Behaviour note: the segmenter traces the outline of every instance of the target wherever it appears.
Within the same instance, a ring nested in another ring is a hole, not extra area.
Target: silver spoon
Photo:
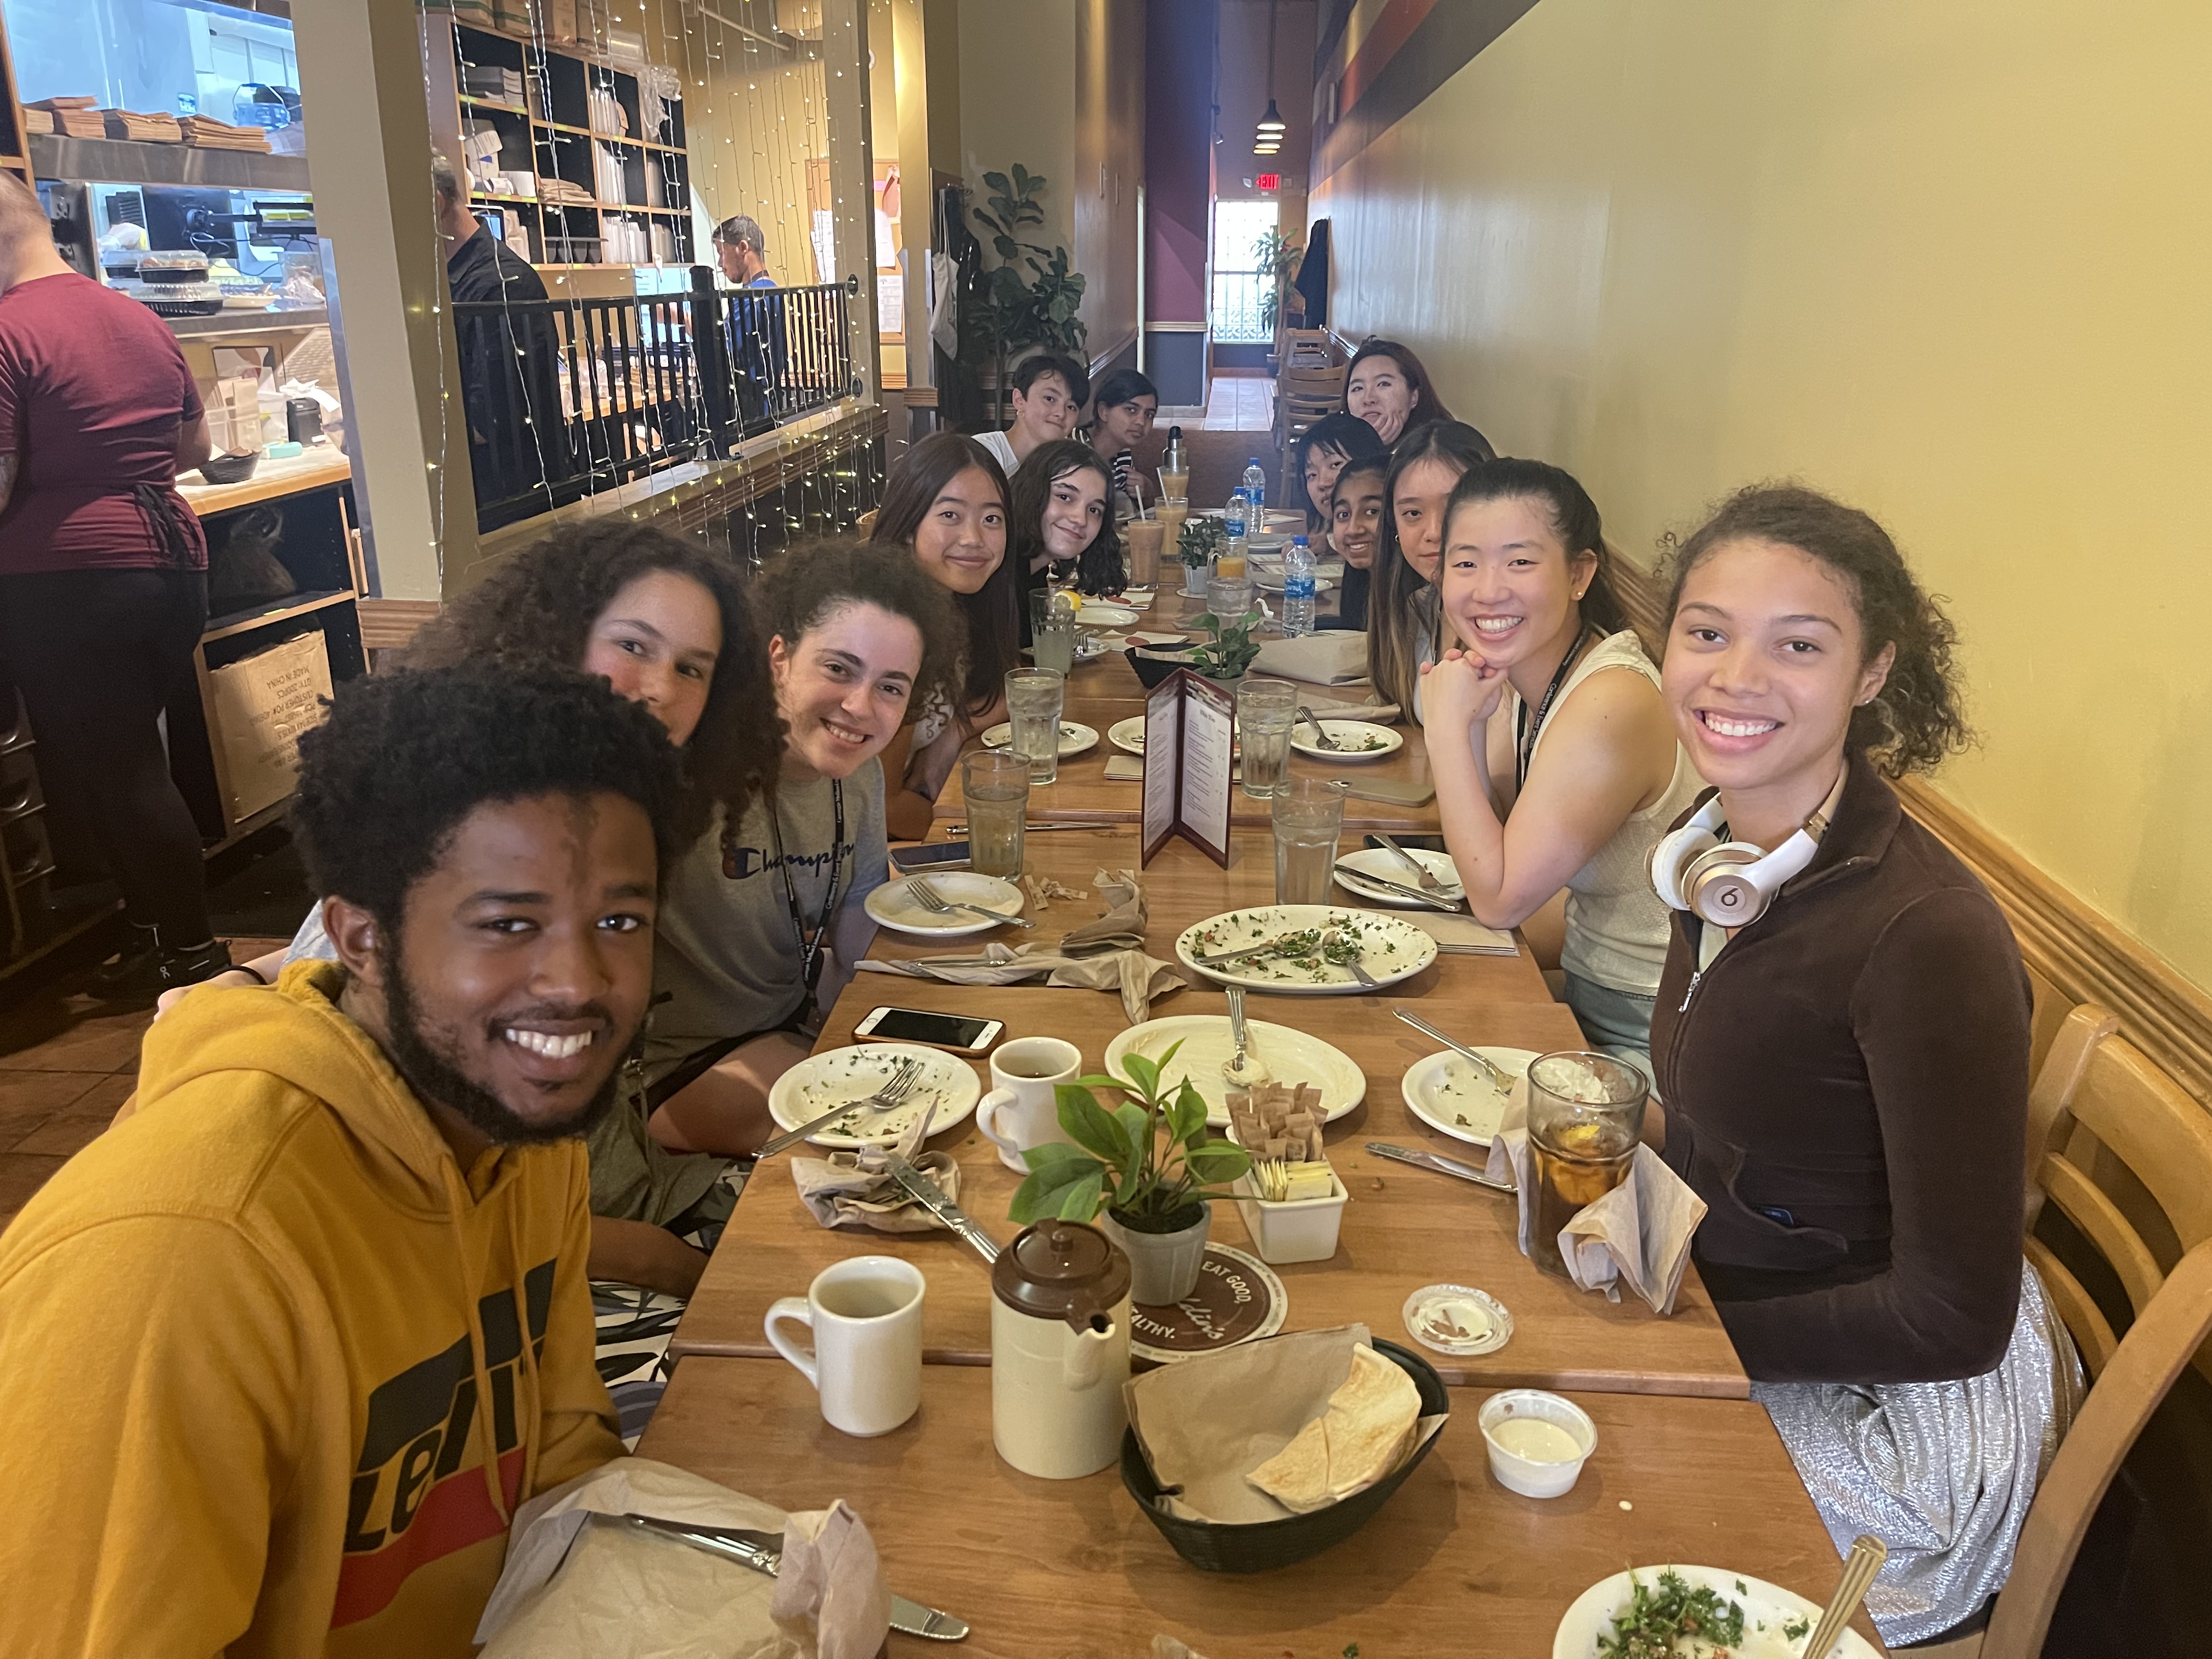
[[[1850,1618],[1855,1613],[1887,1558],[1887,1547],[1881,1540],[1870,1534],[1862,1534],[1855,1540],[1844,1566],[1843,1575],[1802,1654],[1802,1659],[1827,1659],[1839,1641]]]
[[[1245,1012],[1245,988],[1233,984],[1224,987],[1235,1052],[1231,1060],[1222,1070],[1230,1082],[1248,1088],[1272,1080],[1265,1066],[1249,1053],[1249,1036]]]
[[[1345,965],[1358,981],[1367,988],[1379,988],[1379,983],[1364,968],[1356,953]],[[1329,946],[1341,941],[1343,937],[1341,929],[1332,927],[1324,931],[1318,943],[1319,949],[1325,951]]]
[[[1429,1036],[1443,1042],[1453,1051],[1474,1062],[1501,1092],[1510,1093],[1515,1079],[1486,1057],[1454,1039],[1418,1016],[1401,1007],[1393,1011],[1398,1019]]]

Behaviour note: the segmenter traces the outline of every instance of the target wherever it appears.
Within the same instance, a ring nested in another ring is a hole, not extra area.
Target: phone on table
[[[967,839],[935,843],[926,843],[893,847],[888,856],[902,873],[967,867],[971,862],[971,844]]]
[[[1449,854],[1449,848],[1441,835],[1417,834],[1393,836],[1393,839],[1401,848]],[[1363,838],[1365,848],[1380,849],[1382,844],[1372,834]]]
[[[982,1056],[994,1045],[1005,1027],[1001,1021],[893,1006],[878,1006],[864,1017],[854,1027],[855,1037],[879,1041],[910,1042],[970,1057]]]

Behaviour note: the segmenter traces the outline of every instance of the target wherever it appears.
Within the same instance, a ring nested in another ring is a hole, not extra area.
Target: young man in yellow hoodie
[[[655,720],[593,678],[561,670],[462,668],[376,678],[342,690],[326,726],[306,738],[293,825],[341,961],[295,964],[272,994],[238,988],[196,989],[148,1034],[138,1084],[142,1109],[71,1160],[0,1237],[0,1419],[16,1426],[0,1457],[0,1647],[9,1655],[465,1656],[520,1502],[623,1453],[610,1401],[593,1366],[584,1130],[605,1107],[648,1005],[656,889],[677,793],[676,760]]]

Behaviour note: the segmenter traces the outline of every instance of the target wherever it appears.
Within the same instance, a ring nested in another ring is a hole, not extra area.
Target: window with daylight
[[[1273,339],[1272,327],[1262,321],[1262,303],[1269,281],[1258,271],[1257,240],[1278,225],[1278,203],[1272,201],[1216,201],[1214,210],[1210,322],[1213,339],[1219,343],[1261,343]]]

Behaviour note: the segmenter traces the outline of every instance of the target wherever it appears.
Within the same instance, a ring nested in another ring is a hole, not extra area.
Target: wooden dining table
[[[1451,1415],[1428,1455],[1360,1532],[1309,1561],[1249,1576],[1200,1571],[1180,1559],[1140,1510],[1114,1469],[1061,1482],[1022,1475],[994,1454],[988,1370],[925,1364],[919,1413],[889,1435],[855,1439],[824,1424],[812,1388],[781,1359],[689,1358],[681,1363],[638,1450],[790,1510],[817,1510],[843,1498],[868,1524],[891,1589],[968,1621],[972,1633],[955,1647],[893,1633],[890,1659],[915,1659],[931,1651],[996,1659],[1144,1659],[1156,1634],[1176,1638],[1207,1659],[1505,1659],[1550,1656],[1562,1614],[1587,1588],[1624,1570],[1694,1563],[1768,1581],[1822,1604],[1839,1577],[1840,1560],[1763,1408],[1748,1401],[1596,1393],[1571,1394],[1596,1425],[1597,1445],[1571,1493],[1548,1501],[1517,1497],[1494,1480],[1476,1419],[1486,1391],[1451,1389]],[[1853,1627],[1881,1650],[1863,1608]]]
[[[1580,1030],[1524,951],[1514,957],[1443,955],[1414,977],[1372,995],[1249,995],[1250,1018],[1291,1026],[1340,1049],[1365,1079],[1364,1102],[1324,1130],[1328,1154],[1349,1192],[1337,1253],[1328,1261],[1275,1267],[1288,1297],[1285,1329],[1310,1329],[1360,1321],[1393,1339],[1407,1339],[1402,1308],[1412,1292],[1435,1283],[1476,1286],[1501,1301],[1515,1322],[1512,1340],[1488,1355],[1427,1355],[1447,1382],[1743,1398],[1749,1384],[1693,1266],[1686,1270],[1674,1312],[1662,1319],[1631,1294],[1616,1304],[1540,1272],[1519,1251],[1514,1200],[1447,1176],[1390,1164],[1363,1149],[1374,1139],[1480,1161],[1483,1151],[1429,1127],[1406,1107],[1400,1088],[1405,1069],[1441,1046],[1390,1017],[1393,1006],[1412,1007],[1463,1042],[1542,1051],[1581,1046]],[[945,1232],[887,1234],[822,1228],[799,1199],[787,1157],[757,1168],[694,1293],[671,1346],[676,1354],[769,1355],[763,1320],[777,1297],[803,1293],[816,1273],[846,1256],[878,1252],[913,1261],[929,1282],[922,1328],[926,1357],[938,1364],[988,1364],[991,1295],[986,1263]],[[850,1044],[856,1023],[879,1005],[980,1015],[1005,1022],[1005,1036],[1054,1035],[1076,1044],[1091,1070],[1102,1068],[1107,1043],[1128,1024],[1119,994],[1031,985],[980,988],[864,971],[839,996],[821,1033],[817,1052]],[[1205,915],[1272,900],[1272,842],[1265,832],[1237,829],[1226,872],[1192,847],[1171,842],[1142,873],[1148,900],[1147,954],[1173,962],[1176,934]],[[1026,866],[1092,896],[1053,902],[1035,933],[1045,941],[1097,915],[1095,874],[1138,864],[1134,827],[1031,834]],[[1019,1178],[969,1119],[928,1142],[961,1165],[960,1205],[1003,1244],[1018,1231],[1007,1212]],[[1193,984],[1155,1002],[1152,1015],[1226,1014],[1224,993],[1187,969]],[[1254,1248],[1235,1205],[1214,1206],[1212,1237],[1248,1253]],[[943,951],[945,944],[882,933],[872,955],[894,960]],[[981,1088],[990,1087],[987,1060],[972,1060]]]

